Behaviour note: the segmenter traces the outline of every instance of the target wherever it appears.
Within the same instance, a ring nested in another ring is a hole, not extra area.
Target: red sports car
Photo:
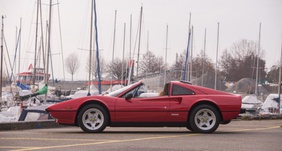
[[[107,126],[116,127],[185,127],[194,132],[207,133],[212,133],[218,128],[219,124],[226,124],[239,115],[241,108],[241,96],[203,87],[193,85],[187,82],[181,81],[172,81],[166,84],[163,91],[160,93],[144,93],[144,83],[140,80],[139,82],[129,85],[105,95],[88,96],[69,100],[64,102],[58,103],[47,108],[46,111],[50,113],[53,118],[55,118],[57,123],[61,124],[79,126],[84,132],[102,132]]]

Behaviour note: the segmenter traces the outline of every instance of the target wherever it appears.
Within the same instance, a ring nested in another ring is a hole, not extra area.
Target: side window
[[[132,94],[133,98],[134,96],[134,95],[136,92],[138,88],[139,87],[137,87],[133,89],[122,96],[124,99],[128,94]]]
[[[173,85],[172,90],[172,95],[191,95],[196,94],[194,92],[188,89],[178,85]]]
[[[122,96],[124,99],[128,94],[132,94],[133,98],[139,97],[141,93],[144,93],[144,85],[140,85],[142,86],[139,86],[133,89]]]

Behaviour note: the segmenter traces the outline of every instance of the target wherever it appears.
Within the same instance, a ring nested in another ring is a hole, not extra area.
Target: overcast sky
[[[122,59],[123,45],[124,23],[126,24],[125,57],[129,58],[129,39],[130,15],[132,15],[132,51],[135,51],[135,60],[137,56],[137,45],[135,44],[141,6],[143,6],[143,16],[140,54],[144,54],[147,50],[147,39],[149,36],[148,49],[153,52],[158,56],[165,56],[166,40],[166,26],[168,26],[168,62],[171,66],[175,59],[176,53],[181,53],[186,49],[187,45],[189,18],[189,13],[191,13],[191,23],[194,28],[194,35],[193,52],[194,56],[204,49],[204,31],[207,30],[206,45],[206,50],[207,56],[215,62],[216,55],[217,24],[220,23],[219,52],[219,57],[224,49],[229,49],[236,42],[246,39],[258,42],[259,36],[259,25],[261,22],[261,47],[264,51],[263,59],[267,60],[265,65],[269,68],[280,60],[282,33],[282,0],[96,0],[97,6],[99,46],[100,52],[103,58],[108,62],[112,60],[115,10],[117,10],[117,16],[115,48],[114,56]],[[74,75],[74,79],[87,80],[86,62],[88,57],[89,41],[90,17],[90,0],[53,0],[52,15],[52,26],[51,39],[54,73],[55,78],[59,79],[63,79],[62,62],[62,52],[60,40],[59,24],[59,20],[58,16],[60,16],[63,54],[65,59],[70,53],[75,53],[79,56],[81,65],[79,71]],[[27,71],[29,64],[33,64],[35,35],[36,11],[36,0],[0,0],[0,16],[5,15],[4,24],[4,33],[11,59],[15,58],[14,57],[16,38],[16,31],[20,26],[20,18],[22,18],[21,71]],[[42,19],[45,36],[46,21],[48,18],[49,0],[42,0]],[[66,80],[70,80],[71,75],[65,72]]]

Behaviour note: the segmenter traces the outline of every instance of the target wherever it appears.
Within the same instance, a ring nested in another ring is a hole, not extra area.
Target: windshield
[[[132,83],[134,84],[131,84],[127,86],[122,88],[109,93],[110,94],[106,94],[106,96],[110,96],[115,97],[122,92],[128,89],[137,83]]]

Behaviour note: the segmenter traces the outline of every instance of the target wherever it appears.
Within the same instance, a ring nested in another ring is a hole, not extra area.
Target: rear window
[[[192,91],[188,89],[178,85],[173,85],[172,88],[172,95],[193,95],[196,94]]]

